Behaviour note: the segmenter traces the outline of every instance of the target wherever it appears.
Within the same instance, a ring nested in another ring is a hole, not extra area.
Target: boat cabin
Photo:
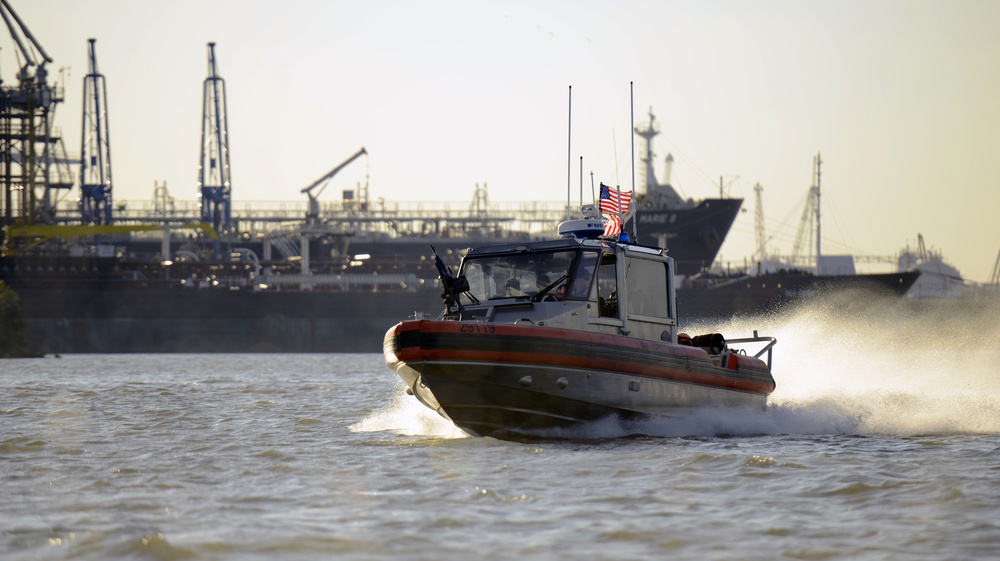
[[[445,319],[538,325],[609,333],[659,341],[677,342],[677,330],[672,259],[663,250],[602,239],[563,238],[556,240],[517,244],[499,244],[472,249],[463,260],[457,280],[458,287],[445,314]]]

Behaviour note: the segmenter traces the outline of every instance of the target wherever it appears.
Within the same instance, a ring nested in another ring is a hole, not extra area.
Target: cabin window
[[[618,290],[616,268],[616,259],[614,254],[604,254],[601,259],[598,271],[598,279],[597,283],[598,291],[598,306],[600,317],[607,317],[618,318]]]
[[[567,297],[573,300],[589,300],[598,263],[599,253],[592,251],[582,251],[578,259],[575,271],[571,279]]]
[[[560,299],[566,296],[577,250],[525,252],[497,255],[467,256],[463,264],[461,273],[466,277],[470,285],[470,293],[477,301],[482,302],[493,299],[510,298],[525,298],[537,296],[542,291],[556,299]],[[464,294],[461,301],[467,305],[474,302]]]
[[[663,318],[671,318],[668,294],[668,271],[667,264],[661,261],[626,257],[625,268],[625,277],[628,301],[627,306],[629,315],[642,315]]]

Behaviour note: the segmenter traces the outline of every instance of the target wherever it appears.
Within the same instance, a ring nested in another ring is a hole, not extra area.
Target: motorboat
[[[679,330],[676,308],[673,261],[665,249],[631,243],[627,234],[607,237],[601,218],[581,218],[560,223],[558,238],[543,241],[492,244],[468,250],[456,274],[436,259],[442,282],[445,309],[437,318],[415,316],[388,329],[383,344],[385,362],[405,383],[407,392],[470,435],[501,437],[548,434],[611,416],[626,420],[681,416],[696,409],[713,407],[764,408],[775,385],[771,372],[772,351],[777,339],[758,335],[727,340],[720,332],[691,337]]]

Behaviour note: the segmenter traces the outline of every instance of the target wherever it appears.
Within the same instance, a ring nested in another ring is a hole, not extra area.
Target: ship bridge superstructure
[[[653,150],[653,139],[661,133],[651,107],[648,114],[649,118],[648,124],[635,127],[634,132],[645,141],[645,148],[640,157],[644,167],[644,191],[640,194],[652,207],[663,208],[690,208],[695,206],[694,201],[684,199],[673,187],[670,183],[670,178],[673,160],[673,156],[668,153],[665,159],[665,168],[664,183],[660,183],[656,177],[654,160],[656,156]]]

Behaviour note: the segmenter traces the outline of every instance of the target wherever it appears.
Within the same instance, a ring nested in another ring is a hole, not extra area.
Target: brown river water
[[[778,338],[773,367],[778,386],[767,412],[704,412],[684,418],[623,425],[609,419],[557,438],[515,442],[468,437],[414,401],[376,354],[250,354],[74,355],[0,361],[0,560],[41,560],[504,559],[983,559],[1000,557],[1000,318],[996,306],[876,307],[837,302],[751,323],[727,322],[721,330],[735,338],[755,329]]]

